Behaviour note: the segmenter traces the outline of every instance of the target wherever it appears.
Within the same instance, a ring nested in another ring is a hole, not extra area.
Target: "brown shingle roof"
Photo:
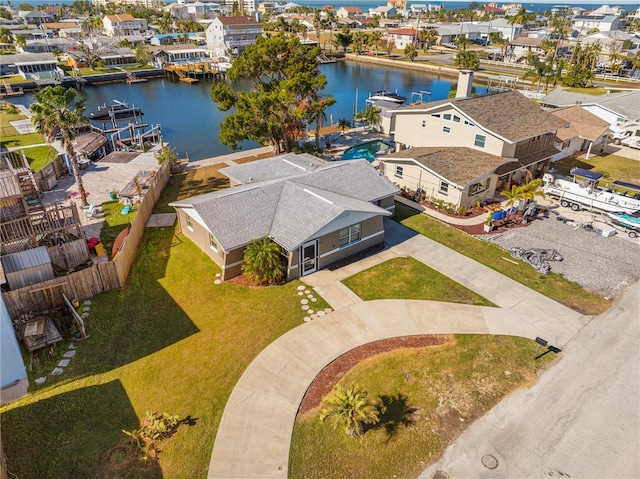
[[[466,186],[506,162],[513,160],[465,147],[418,147],[399,151],[380,158],[381,160],[402,158],[413,159],[449,181],[460,186]]]
[[[499,166],[494,172],[495,174],[502,175],[530,165],[546,159],[560,152],[554,147],[550,147],[545,149],[537,151],[529,155],[523,157],[515,161]]]
[[[564,128],[557,131],[557,137],[563,141],[579,136],[586,139],[592,140],[596,140],[608,130],[610,124],[578,105],[574,105],[568,107],[560,108],[549,111],[550,114],[558,118],[571,124],[571,128]]]
[[[477,124],[512,142],[549,132],[553,132],[562,127],[567,126],[568,122],[560,119],[543,110],[517,91],[509,91],[505,92],[485,95],[476,97],[444,100],[413,105],[396,109],[396,115],[409,110],[428,110],[441,105],[449,103],[457,108]]]
[[[221,17],[217,17],[220,22],[224,25],[240,25],[255,24],[259,23],[252,17],[241,16],[225,17],[219,16]]]
[[[113,15],[108,15],[107,18],[113,23],[128,21],[133,21],[136,19],[130,14],[117,14]]]

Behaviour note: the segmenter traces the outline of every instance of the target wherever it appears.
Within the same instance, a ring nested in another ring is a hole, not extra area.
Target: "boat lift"
[[[421,90],[417,92],[411,92],[410,101],[409,103],[412,104],[423,103],[424,101],[424,95],[428,98],[427,102],[431,102],[431,92],[429,91],[425,91]]]

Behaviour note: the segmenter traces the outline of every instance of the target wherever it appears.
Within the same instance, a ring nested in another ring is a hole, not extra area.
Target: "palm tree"
[[[338,120],[337,125],[342,131],[343,136],[344,134],[345,129],[347,129],[351,128],[351,123],[345,118],[343,118]]]
[[[284,279],[285,269],[281,255],[281,247],[266,236],[265,238],[255,240],[247,246],[244,255],[244,262],[242,266],[242,273],[247,276],[249,280],[260,285],[278,283]]]
[[[30,109],[33,113],[32,122],[37,130],[45,136],[48,142],[53,142],[58,136],[69,159],[83,206],[87,206],[87,194],[84,188],[77,159],[77,154],[73,146],[77,127],[88,124],[88,119],[83,116],[85,109],[85,100],[81,98],[77,99],[77,91],[71,88],[67,89],[59,85],[46,87],[35,94],[36,101],[30,105]]]
[[[412,62],[414,61],[417,55],[418,51],[418,49],[415,43],[411,42],[406,45],[404,51],[404,55]]]
[[[375,30],[370,33],[369,38],[370,43],[374,48],[377,56],[377,54],[379,45],[383,37],[382,32],[379,30]]]
[[[469,70],[479,70],[480,62],[477,54],[473,51],[461,50],[456,55],[454,58],[454,64],[458,69]]]
[[[424,29],[420,31],[419,38],[420,40],[426,43],[425,52],[429,50],[433,44],[435,44],[438,40],[438,31],[432,28],[428,29]]]
[[[367,123],[366,129],[377,127],[381,124],[382,120],[381,109],[372,105],[368,104],[365,109],[355,115],[358,119],[366,121]]]
[[[320,416],[321,422],[330,419],[333,423],[334,429],[342,425],[345,429],[345,434],[350,437],[356,437],[362,434],[364,430],[364,424],[375,424],[379,422],[379,416],[380,412],[378,406],[375,401],[369,398],[368,393],[357,385],[353,385],[346,387],[337,385],[334,389],[328,396],[324,398]]]

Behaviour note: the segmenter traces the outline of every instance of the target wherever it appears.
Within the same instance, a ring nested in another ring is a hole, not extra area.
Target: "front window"
[[[216,240],[213,234],[210,234],[209,237],[210,248],[214,251],[217,252],[218,250],[218,245]]]
[[[187,216],[186,219],[186,224],[188,230],[193,231],[193,221],[191,217],[189,216]]]
[[[448,193],[449,184],[447,182],[443,181],[441,181],[439,187],[439,193],[444,194],[442,195],[447,195]]]
[[[485,147],[486,140],[486,136],[484,135],[476,134],[475,137],[474,144],[476,147],[483,148]]]
[[[339,233],[339,243],[340,247],[343,247],[361,240],[361,224],[357,224],[351,226],[347,228],[341,229]]]
[[[450,122],[451,118],[451,114],[446,113],[448,114],[443,114],[443,119],[445,120],[449,120]]]
[[[451,132],[451,128],[448,126],[444,126],[443,125],[442,130],[445,133],[449,133]]]
[[[403,167],[401,166],[396,166],[395,172],[395,176],[401,178],[403,177]]]

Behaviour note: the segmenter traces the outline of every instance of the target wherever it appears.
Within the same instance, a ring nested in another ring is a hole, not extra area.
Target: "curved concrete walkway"
[[[516,335],[531,338],[540,337],[561,348],[592,319],[579,314],[462,255],[419,235],[412,236],[403,226],[390,222],[385,225],[390,239],[397,238],[396,244],[387,250],[337,271],[322,271],[305,278],[306,282],[327,295],[327,301],[339,309],[320,319],[299,326],[279,338],[262,351],[248,367],[234,389],[226,405],[216,437],[209,469],[208,478],[287,478],[290,442],[295,419],[301,401],[310,384],[320,371],[337,357],[354,348],[372,341],[406,335],[464,333]],[[395,255],[410,255],[486,297],[500,307],[494,308],[415,300],[387,300],[363,302],[350,298],[347,287],[337,287],[337,281]],[[344,296],[337,300],[335,291],[340,291]]]

